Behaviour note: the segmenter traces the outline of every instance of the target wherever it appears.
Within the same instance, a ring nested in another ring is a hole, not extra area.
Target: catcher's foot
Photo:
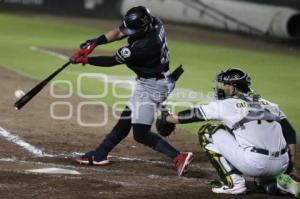
[[[300,183],[294,180],[288,175],[284,174],[279,174],[281,175],[278,175],[276,179],[277,179],[277,186],[281,191],[289,193],[293,195],[298,198],[300,198]]]
[[[180,153],[174,160],[174,162],[178,172],[178,176],[182,176],[186,171],[188,167],[188,165],[192,162],[193,158],[193,153],[189,152],[185,153]]]
[[[225,185],[220,181],[213,181],[212,183],[211,181],[212,192],[216,193],[227,194],[239,195],[244,194],[246,193],[247,189],[245,185],[245,183],[236,184],[231,188]]]
[[[90,156],[84,155],[82,156],[78,159],[76,159],[76,162],[80,163],[78,164],[88,165],[103,166],[108,165],[109,163],[109,159],[106,157],[105,159],[98,161],[94,160],[94,156]]]

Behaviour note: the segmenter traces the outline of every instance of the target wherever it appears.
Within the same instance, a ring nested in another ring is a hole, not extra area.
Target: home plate
[[[45,168],[41,169],[36,169],[30,170],[26,170],[26,172],[37,173],[55,174],[67,174],[76,175],[80,174],[79,172],[75,170],[71,170],[58,168]]]

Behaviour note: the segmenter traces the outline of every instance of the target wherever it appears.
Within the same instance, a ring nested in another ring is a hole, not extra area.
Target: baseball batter
[[[97,148],[87,153],[77,160],[80,164],[93,165],[105,165],[109,163],[107,157],[109,152],[128,135],[132,127],[134,138],[136,141],[166,155],[174,160],[179,176],[183,174],[185,170],[192,160],[194,155],[191,152],[181,153],[157,134],[150,132],[150,129],[153,122],[155,110],[168,96],[174,88],[174,82],[179,76],[175,73],[170,74],[169,69],[169,53],[165,30],[163,24],[160,19],[151,15],[148,9],[142,6],[138,6],[130,9],[125,15],[121,25],[95,39],[89,40],[81,45],[81,50],[74,54],[71,59],[73,64],[81,63],[104,67],[109,67],[124,64],[138,75],[136,79],[137,83],[134,93],[121,115],[120,119],[111,131]],[[114,56],[107,56],[89,57],[85,54],[89,54],[96,46],[119,40],[124,38],[128,38],[128,44],[118,50]]]
[[[218,120],[222,124],[214,125],[209,123],[201,127],[199,131],[199,136],[200,144],[208,156],[211,162],[216,169],[221,179],[220,183],[215,181],[212,191],[216,193],[235,194],[241,194],[246,192],[245,180],[243,175],[255,177],[258,184],[265,191],[271,193],[275,193],[279,190],[291,193],[296,196],[300,196],[300,185],[287,175],[281,174],[285,172],[289,173],[293,171],[293,165],[295,157],[296,132],[276,104],[268,101],[253,93],[250,88],[251,80],[250,76],[244,71],[237,69],[230,69],[218,74],[216,79],[217,85],[215,89],[218,100],[202,105],[191,110],[182,111],[177,114],[165,114],[159,119],[167,123],[178,123],[182,124],[200,121]]]

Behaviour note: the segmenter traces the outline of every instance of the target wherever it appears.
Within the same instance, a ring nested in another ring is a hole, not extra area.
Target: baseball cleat
[[[178,176],[182,176],[186,171],[188,167],[188,165],[192,162],[193,158],[193,153],[189,152],[185,153],[181,153],[175,157],[174,162],[178,172]]]
[[[98,161],[94,160],[94,157],[92,156],[87,156],[85,155],[83,156],[78,159],[76,159],[76,162],[80,163],[78,164],[88,165],[103,166],[108,165],[109,163],[109,159],[107,157],[104,159],[100,161]]]
[[[300,198],[300,183],[294,180],[288,175],[284,174],[279,174],[281,175],[278,175],[276,179],[277,179],[277,186],[281,191],[289,193],[293,195],[298,198]]]
[[[245,194],[247,189],[245,185],[246,184],[242,184],[240,185],[233,185],[235,186],[231,188],[225,185],[223,185],[219,187],[214,187],[212,188],[212,192],[219,194],[229,194],[238,195]]]

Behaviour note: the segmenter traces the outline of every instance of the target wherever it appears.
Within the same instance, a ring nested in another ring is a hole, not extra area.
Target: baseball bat
[[[71,61],[69,61],[63,65],[50,75],[44,80],[38,84],[28,92],[14,104],[16,110],[19,110],[25,105],[36,95],[50,82],[53,78],[68,66],[71,64]]]

